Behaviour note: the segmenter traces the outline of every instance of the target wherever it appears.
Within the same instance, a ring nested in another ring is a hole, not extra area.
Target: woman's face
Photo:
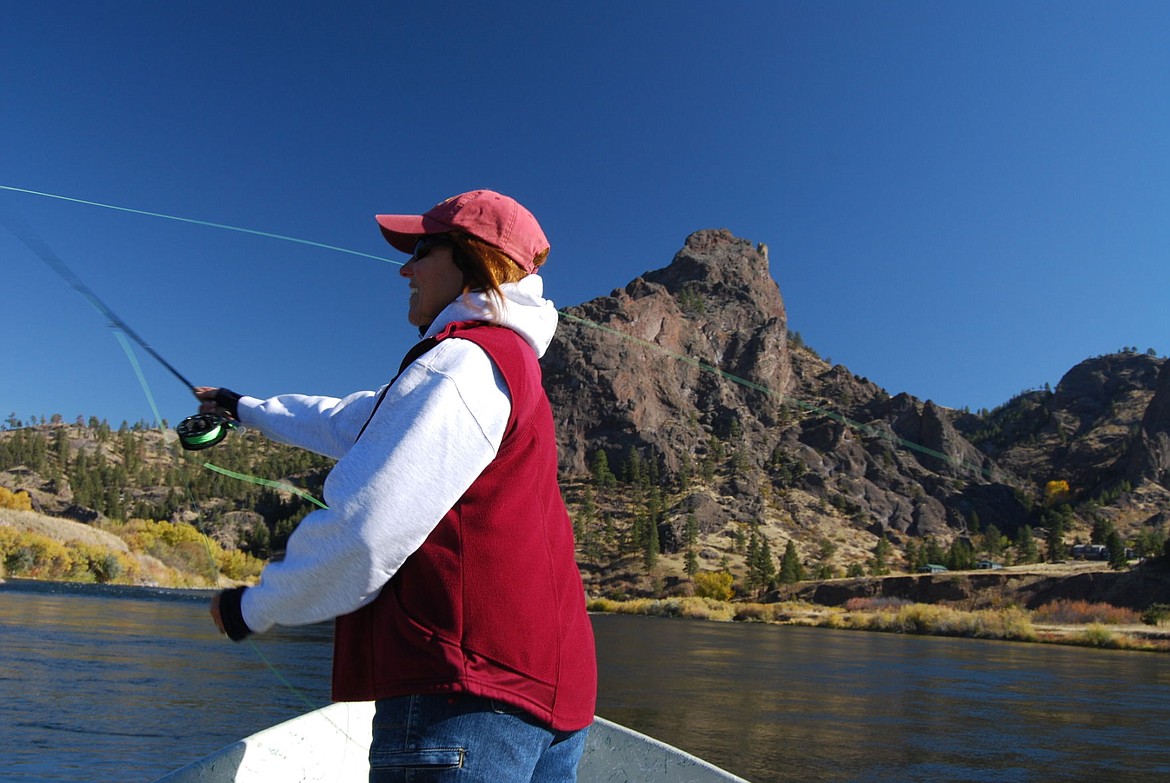
[[[408,318],[410,323],[421,328],[429,326],[444,308],[462,293],[464,282],[463,275],[453,261],[452,246],[441,238],[423,237],[418,241],[413,255],[400,270],[400,274],[408,279],[410,292]]]

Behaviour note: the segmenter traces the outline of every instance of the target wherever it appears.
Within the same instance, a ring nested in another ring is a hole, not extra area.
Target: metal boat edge
[[[368,751],[374,707],[372,702],[338,702],[257,732],[159,778],[155,783],[269,783],[273,781],[336,782],[365,783],[368,779]],[[578,773],[578,783],[749,783],[742,779],[682,750],[597,716],[591,728]]]

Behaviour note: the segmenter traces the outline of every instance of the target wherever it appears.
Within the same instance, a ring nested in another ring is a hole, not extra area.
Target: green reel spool
[[[216,414],[196,414],[185,419],[175,428],[178,435],[180,443],[185,450],[195,451],[205,449],[217,444],[225,438],[230,430],[234,428],[234,424],[227,419]]]

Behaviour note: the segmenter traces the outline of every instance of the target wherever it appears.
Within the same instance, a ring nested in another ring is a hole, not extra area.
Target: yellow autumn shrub
[[[31,496],[25,491],[20,491],[14,492],[5,487],[0,487],[0,508],[17,510],[32,511]]]

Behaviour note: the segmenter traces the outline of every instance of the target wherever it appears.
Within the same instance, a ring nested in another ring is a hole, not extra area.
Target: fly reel
[[[191,451],[206,449],[219,443],[225,438],[230,430],[235,428],[235,424],[228,419],[213,413],[202,413],[187,417],[175,427],[181,446],[185,449]]]

